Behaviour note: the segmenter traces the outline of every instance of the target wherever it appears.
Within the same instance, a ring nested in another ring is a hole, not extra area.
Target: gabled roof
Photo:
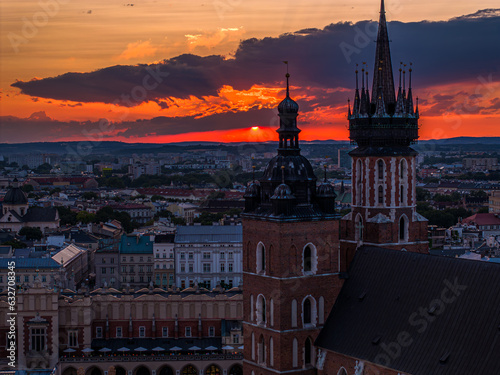
[[[492,213],[479,213],[472,216],[466,218],[462,220],[462,223],[466,224],[470,224],[474,223],[479,226],[488,225],[500,225],[500,218],[494,214]]]
[[[441,374],[497,374],[500,367],[500,310],[500,265],[491,263],[397,251],[373,247],[361,247],[357,251],[344,284],[325,325],[315,343],[318,347],[366,361],[381,364],[406,374],[418,375]],[[397,350],[393,359],[383,349],[399,340],[408,345]]]
[[[61,266],[51,258],[15,258],[16,265],[16,269],[57,269]],[[13,259],[9,258],[0,258],[0,269],[7,269],[8,265]]]
[[[35,206],[29,208],[25,216],[23,216],[23,222],[53,222],[58,220],[58,213],[56,207],[41,207]]]

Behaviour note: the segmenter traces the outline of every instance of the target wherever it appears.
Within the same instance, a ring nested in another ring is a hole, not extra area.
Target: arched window
[[[405,192],[404,185],[401,185],[400,188],[400,203],[403,204],[404,204],[405,200]]]
[[[181,375],[197,375],[198,373],[195,367],[191,365],[188,365],[181,371]]]
[[[406,165],[406,160],[404,159],[402,159],[400,163],[400,179],[403,180],[406,178],[406,174],[407,170]]]
[[[384,202],[384,190],[382,185],[379,185],[378,190],[378,202],[379,204],[383,204]]]
[[[294,299],[291,304],[291,326],[293,327],[297,327],[297,301]]]
[[[377,163],[378,171],[378,178],[379,180],[383,180],[384,178],[384,163],[380,158]]]
[[[262,242],[259,242],[259,243],[256,250],[256,263],[257,273],[261,273],[265,272],[266,264],[266,254],[265,247]]]
[[[356,174],[357,178],[355,179],[357,180],[356,185],[356,204],[361,206],[362,202],[362,164],[361,160],[358,159],[356,166]]]
[[[311,248],[308,246],[306,246],[304,250],[304,256],[303,254],[304,260],[303,258],[304,268],[304,272],[310,272],[312,267],[311,262],[312,262],[311,257]]]
[[[363,228],[364,230],[363,220],[360,214],[359,213],[356,217],[355,224],[355,240],[358,241],[362,241],[363,239]]]
[[[304,324],[311,324],[311,303],[310,299],[306,299],[304,302],[303,307],[303,316]]]
[[[298,342],[296,338],[293,339],[292,350],[292,366],[296,368],[297,366],[298,368]]]
[[[318,266],[317,255],[317,249],[312,243],[308,243],[303,249],[302,258],[302,269],[304,274],[316,274]]]
[[[311,338],[307,338],[305,343],[304,350],[304,363],[306,366],[312,364],[312,343],[310,339]]]
[[[339,371],[337,375],[348,375],[347,372],[343,366]]]
[[[263,295],[262,294],[257,297],[257,324],[265,325],[266,321],[266,301]]]
[[[406,221],[407,221],[403,215],[400,219],[399,224],[399,240],[401,241],[405,241],[406,239]]]
[[[261,334],[259,341],[258,348],[258,363],[262,364],[265,363],[265,343],[264,338]]]

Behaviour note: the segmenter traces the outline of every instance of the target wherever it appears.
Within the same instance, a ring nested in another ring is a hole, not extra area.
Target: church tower
[[[358,86],[358,70],[356,70],[356,88],[352,111],[349,103],[348,114],[350,140],[358,147],[349,153],[352,158],[352,211],[341,220],[341,251],[347,263],[342,266],[343,271],[354,255],[355,249],[361,245],[374,245],[393,249],[424,253],[428,253],[427,228],[427,220],[416,212],[416,151],[410,147],[418,138],[418,101],[414,109],[412,86],[412,65],[401,65],[399,72],[399,87],[396,97],[385,12],[384,0],[382,0],[377,38],[372,90],[370,99],[368,76],[364,63],[361,72],[361,93]],[[406,91],[406,76],[408,72],[408,91]]]
[[[313,344],[333,304],[341,286],[339,252],[339,218],[335,211],[335,194],[332,186],[325,181],[318,186],[311,164],[300,152],[299,143],[300,130],[297,126],[298,104],[290,98],[289,77],[287,72],[286,97],[278,106],[280,120],[278,154],[270,160],[260,181],[252,181],[245,193],[245,211],[243,215],[244,277],[244,338],[245,342],[244,375],[279,374],[314,374],[316,355]]]

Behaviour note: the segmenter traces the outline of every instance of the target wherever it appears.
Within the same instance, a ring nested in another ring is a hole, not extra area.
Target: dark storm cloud
[[[276,111],[267,109],[260,110],[251,108],[248,112],[230,112],[201,118],[187,117],[158,117],[146,120],[128,121],[117,123],[109,123],[105,120],[80,122],[74,121],[64,122],[51,119],[43,112],[34,113],[28,118],[20,118],[12,116],[6,116],[0,117],[0,139],[13,143],[35,142],[40,140],[49,141],[78,139],[76,140],[86,139],[91,141],[112,140],[119,136],[131,139],[152,136],[173,135],[194,132],[201,132],[217,130],[226,130],[238,128],[248,128],[252,126],[277,127],[278,121]]]
[[[198,97],[217,94],[217,90],[225,84],[241,90],[250,88],[254,84],[274,85],[282,84],[284,67],[281,61],[288,60],[293,85],[324,88],[353,87],[355,63],[367,62],[372,77],[374,46],[373,42],[376,37],[376,22],[363,21],[355,24],[345,23],[332,24],[322,29],[305,29],[275,38],[251,39],[242,41],[232,60],[226,60],[220,56],[201,57],[193,55],[183,55],[152,65],[124,66],[114,66],[88,73],[67,73],[60,76],[25,82],[19,81],[11,85],[21,89],[22,93],[32,96],[81,102],[101,102],[132,106],[145,101],[157,101],[169,97],[187,98],[191,95]],[[396,71],[399,61],[414,62],[414,88],[457,82],[488,80],[499,81],[500,72],[500,16],[488,17],[463,17],[441,22],[418,22],[410,23],[392,22],[388,25],[391,44],[393,66]]]

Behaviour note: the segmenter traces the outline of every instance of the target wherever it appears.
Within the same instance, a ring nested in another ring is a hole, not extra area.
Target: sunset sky
[[[284,95],[285,60],[289,61],[291,95],[300,105],[301,140],[347,139],[346,100],[353,97],[355,65],[367,62],[371,82],[379,5],[379,0],[353,0],[346,2],[327,0],[133,0],[129,3],[115,0],[18,0],[0,2],[0,142],[14,143],[44,141],[91,140],[116,140],[130,142],[222,141],[227,142],[275,140],[278,123],[276,107]],[[420,101],[421,139],[467,136],[500,136],[500,12],[498,0],[467,1],[463,0],[386,0],[386,7],[394,73],[401,62],[413,64],[413,88]]]

